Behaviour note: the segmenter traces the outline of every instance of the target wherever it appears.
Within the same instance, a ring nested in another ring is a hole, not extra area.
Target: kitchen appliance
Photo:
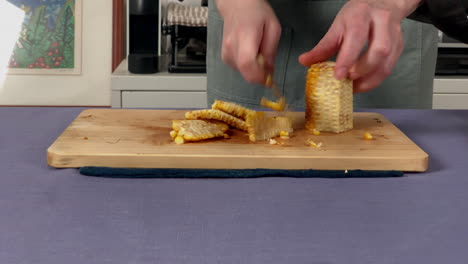
[[[468,76],[468,45],[460,42],[454,39],[449,37],[443,33],[439,31],[439,41],[438,54],[435,74],[441,76]]]
[[[168,71],[172,73],[206,73],[206,49],[207,31],[208,5],[207,1],[202,1],[201,6],[188,5],[184,5],[172,2],[167,5],[162,31],[165,36],[169,37],[171,46],[170,49],[170,58],[168,67]]]
[[[129,0],[129,8],[128,35],[129,39],[128,43],[129,47],[128,54],[128,70],[133,73],[145,74],[158,72],[159,68],[159,34],[160,4],[159,0]]]

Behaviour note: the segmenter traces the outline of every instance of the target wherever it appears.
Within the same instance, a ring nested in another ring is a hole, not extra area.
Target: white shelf
[[[171,73],[164,71],[152,74],[134,74],[128,71],[128,67],[127,60],[124,60],[113,73],[111,77],[111,86],[113,91],[119,90],[124,91],[128,90],[135,91],[206,91],[206,74],[190,73]]]
[[[464,77],[459,76],[455,77],[450,76],[444,77],[446,76],[436,76],[434,80],[434,87],[433,91],[436,95],[437,93],[446,94],[468,94],[468,76]]]
[[[438,47],[441,48],[468,48],[468,44],[460,43],[438,43]]]
[[[207,107],[207,95],[206,97],[207,81],[206,74],[186,73],[171,73],[164,71],[152,74],[134,74],[127,71],[128,67],[127,60],[124,60],[114,72],[111,77],[111,83],[112,95],[111,106],[114,108],[202,108]]]

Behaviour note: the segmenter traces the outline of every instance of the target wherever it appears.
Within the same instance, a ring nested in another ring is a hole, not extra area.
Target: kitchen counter
[[[430,155],[430,169],[424,173],[407,173],[403,178],[363,179],[309,179],[287,178],[227,179],[113,179],[82,176],[77,169],[56,169],[47,166],[46,149],[84,108],[2,107],[0,113],[0,263],[69,264],[118,263],[237,263],[274,264],[278,263],[341,264],[468,263],[468,110],[379,110]]]

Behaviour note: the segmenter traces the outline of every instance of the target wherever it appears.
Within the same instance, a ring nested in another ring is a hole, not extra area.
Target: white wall
[[[110,105],[110,84],[112,53],[112,0],[83,0],[82,18],[82,66],[81,75],[74,76],[58,75],[53,76],[25,75],[7,75],[4,82],[0,82],[0,105],[69,105],[73,106],[77,105],[88,106],[106,106]]]

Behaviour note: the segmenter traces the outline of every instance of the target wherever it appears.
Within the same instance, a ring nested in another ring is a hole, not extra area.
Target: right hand
[[[276,52],[281,33],[281,26],[273,10],[266,0],[216,0],[217,7],[224,21],[224,28],[221,57],[225,63],[240,72],[247,82],[261,84],[265,82],[267,74],[273,72]],[[260,54],[263,55],[265,63],[264,68],[259,64],[257,59]]]

